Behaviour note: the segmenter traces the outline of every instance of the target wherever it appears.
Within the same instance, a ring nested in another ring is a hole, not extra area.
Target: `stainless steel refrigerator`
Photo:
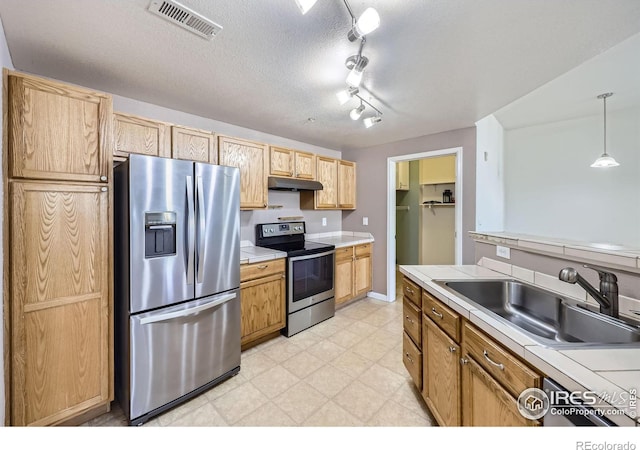
[[[114,169],[115,189],[114,201],[115,305],[115,325],[116,395],[131,424],[139,425],[154,416],[198,394],[238,372],[240,368],[240,353],[239,244],[240,240],[239,197],[239,172],[237,168],[133,154],[127,160]]]

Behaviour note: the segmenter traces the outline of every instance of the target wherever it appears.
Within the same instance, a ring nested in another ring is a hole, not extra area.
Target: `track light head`
[[[360,91],[357,87],[350,87],[347,89],[342,90],[337,93],[336,94],[336,98],[337,96],[340,105],[344,105],[347,102],[355,95]]]
[[[367,57],[358,55],[354,55],[346,59],[345,63],[346,67],[351,69],[347,77],[346,81],[348,85],[354,87],[358,87],[362,80],[364,68],[366,67],[369,61]]]
[[[353,109],[350,113],[350,118],[353,120],[358,120],[361,116],[365,108],[364,104],[361,102],[360,106],[356,108]]]
[[[380,23],[380,19],[379,15],[375,9],[370,7],[363,12],[357,20],[352,28],[348,33],[348,39],[352,42],[370,33],[379,27]]]
[[[378,115],[376,116],[368,117],[363,120],[363,122],[366,128],[369,128],[373,126],[382,121],[382,118]]]

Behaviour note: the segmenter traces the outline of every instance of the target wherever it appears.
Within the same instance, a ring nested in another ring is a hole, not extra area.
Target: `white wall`
[[[0,67],[13,68],[11,57],[9,53],[2,23],[0,18]],[[5,403],[4,380],[4,363],[0,361],[0,426],[4,426],[5,416]],[[0,221],[0,254],[4,255],[2,246],[3,240],[3,236],[2,221]],[[4,181],[2,178],[2,171],[0,171],[0,198],[3,198],[3,190]],[[4,330],[3,308],[0,304],[0,324],[2,324],[2,329]],[[0,332],[0,349],[4,349],[3,332]],[[0,147],[3,142],[3,127],[0,127]],[[0,275],[0,292],[3,292],[3,277]],[[0,89],[0,105],[3,101],[3,91]],[[4,256],[0,261],[0,267],[4,274],[3,269]],[[4,155],[5,149],[2,147],[2,154]],[[3,210],[6,211],[6,204]]]
[[[113,100],[114,111],[134,114],[149,118],[202,129],[210,130],[217,133],[315,153],[331,157],[341,158],[341,152],[300,142],[210,119],[166,108],[132,99],[114,95]],[[340,231],[342,226],[342,211],[323,211],[301,210],[299,206],[299,192],[287,192],[269,191],[268,201],[270,205],[282,206],[282,208],[241,212],[241,240],[255,241],[255,225],[259,223],[278,222],[278,217],[289,216],[302,216],[307,224],[307,232],[314,233]],[[321,226],[322,217],[327,219],[327,226]]]
[[[508,188],[505,193],[505,229],[513,232],[594,242],[602,242],[640,247],[640,203],[638,199],[640,187],[640,106],[615,111],[607,110],[607,151],[620,163],[620,167],[601,169],[591,168],[590,164],[603,152],[603,114],[505,131],[505,184]]]
[[[503,149],[504,135],[503,127],[494,116],[490,115],[476,122],[477,145],[476,150],[476,231],[502,231],[504,227],[504,192]]]

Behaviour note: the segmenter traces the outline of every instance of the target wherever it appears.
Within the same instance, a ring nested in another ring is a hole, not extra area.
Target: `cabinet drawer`
[[[422,390],[422,353],[415,345],[406,333],[403,333],[403,362],[418,390]]]
[[[447,306],[423,290],[422,297],[422,312],[435,323],[456,342],[460,342],[460,316]]]
[[[371,255],[371,245],[372,244],[368,243],[367,244],[363,244],[355,246],[355,253],[356,257],[363,256]]]
[[[336,261],[341,261],[347,259],[352,259],[354,254],[354,247],[350,246],[349,247],[345,247],[337,248],[336,247],[335,254]]]
[[[403,316],[404,330],[413,340],[416,345],[421,349],[421,313],[419,308],[418,308],[405,297],[403,303]]]
[[[463,332],[464,352],[470,356],[485,370],[489,373],[516,398],[517,398],[524,389],[534,387],[541,388],[541,376],[520,361],[513,355],[494,342],[480,331],[466,322]]]
[[[248,264],[240,266],[240,274],[241,282],[243,282],[257,278],[264,277],[285,271],[285,259],[278,259],[258,263]]]
[[[407,298],[412,302],[419,308],[421,307],[421,302],[420,298],[421,292],[421,288],[416,284],[407,278],[405,276],[403,279],[403,293],[406,299]]]

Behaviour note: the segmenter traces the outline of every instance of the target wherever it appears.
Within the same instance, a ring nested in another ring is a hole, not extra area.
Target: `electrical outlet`
[[[322,219],[322,226],[327,226],[327,220],[324,216]]]
[[[368,226],[368,217],[363,217],[362,222],[363,226]]]
[[[496,255],[498,256],[506,259],[510,259],[510,248],[508,247],[500,246],[496,246]]]

